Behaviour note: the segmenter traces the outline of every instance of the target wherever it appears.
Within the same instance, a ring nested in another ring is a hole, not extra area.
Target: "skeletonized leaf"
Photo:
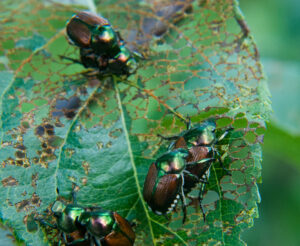
[[[0,79],[1,83],[0,132],[1,145],[0,158],[2,165],[0,169],[0,219],[14,230],[17,238],[29,245],[43,245],[56,240],[49,229],[47,240],[42,229],[33,230],[34,226],[30,220],[34,214],[42,216],[59,195],[69,200],[73,183],[78,187],[78,202],[83,206],[96,205],[118,212],[123,216],[134,220],[137,225],[134,229],[137,235],[136,245],[215,245],[219,244],[234,245],[244,244],[239,236],[242,229],[252,226],[254,218],[258,215],[256,203],[260,200],[256,184],[260,177],[261,150],[260,145],[264,131],[264,123],[270,112],[269,93],[262,73],[257,50],[236,1],[193,1],[184,3],[179,1],[105,1],[97,5],[99,12],[110,21],[114,28],[118,29],[130,48],[143,53],[146,59],[140,62],[139,70],[126,80],[114,76],[104,79],[85,75],[83,66],[60,59],[61,55],[78,59],[78,50],[67,43],[64,31],[65,23],[79,8],[33,0],[25,1],[1,1],[1,22]],[[188,116],[196,123],[210,117],[216,117],[218,129],[235,128],[228,143],[218,147],[224,163],[232,172],[232,177],[225,174],[218,163],[213,164],[203,203],[208,221],[204,223],[199,206],[192,198],[188,200],[188,220],[185,225],[181,225],[182,213],[179,205],[170,221],[149,211],[142,197],[143,183],[150,165],[168,146],[156,134],[175,135],[186,128],[181,118]]]

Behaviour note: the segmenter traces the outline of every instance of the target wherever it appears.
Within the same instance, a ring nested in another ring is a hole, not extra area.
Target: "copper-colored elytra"
[[[89,25],[94,26],[100,25],[100,26],[104,25],[108,25],[110,24],[107,19],[104,18],[87,11],[81,11],[80,13],[79,11],[75,17],[76,18],[78,18],[84,22]]]
[[[67,33],[71,41],[72,42],[73,42],[77,45],[83,48],[86,48],[90,46],[91,42],[91,38],[92,34],[90,28],[98,26],[109,25],[109,23],[106,19],[88,12],[84,11],[82,11],[77,14],[71,18],[67,25]]]
[[[150,167],[144,183],[143,196],[146,202],[149,203],[151,200],[152,194],[155,184],[156,179],[153,177],[157,177],[157,173],[158,173],[157,169],[154,163],[150,165]]]
[[[174,149],[180,148],[187,149],[187,145],[185,139],[183,137],[179,137],[176,141],[174,147]]]
[[[145,180],[144,187],[143,196],[145,200],[150,207],[154,212],[166,213],[173,202],[176,198],[177,193],[178,195],[178,190],[181,185],[181,178],[174,174],[163,175],[156,186],[156,179],[158,171],[154,162],[150,167],[147,176]]]
[[[73,42],[80,47],[84,48],[89,47],[91,40],[91,32],[87,26],[78,19],[77,18],[73,18],[68,22],[67,27],[67,33],[71,43],[72,42]]]
[[[153,198],[152,208],[154,211],[156,210],[160,212],[165,213],[169,210],[168,209],[176,198],[179,189],[181,185],[182,180],[177,175],[173,174],[167,174],[169,175],[164,175],[160,180],[156,188]]]
[[[105,237],[102,243],[107,246],[131,246],[134,244],[135,238],[135,234],[132,229],[130,224],[122,217],[117,213],[115,212],[114,211],[113,215],[118,226],[120,230],[121,231],[113,231]]]
[[[203,146],[195,146],[189,149],[189,155],[187,159],[187,162],[196,162],[201,160],[205,158],[208,158],[208,155],[209,151],[207,147]]]

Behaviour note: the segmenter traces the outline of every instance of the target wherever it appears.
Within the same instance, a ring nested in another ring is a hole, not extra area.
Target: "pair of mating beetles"
[[[56,224],[51,224],[43,219],[39,218],[35,219],[42,224],[58,230],[61,232],[61,237],[59,242],[59,246],[62,238],[66,245],[76,245],[85,242],[90,242],[90,245],[103,246],[133,246],[135,239],[135,234],[128,221],[119,215],[118,213],[105,210],[99,207],[84,207],[77,205],[74,191],[72,192],[73,198],[73,203],[67,205],[59,200],[55,201],[51,208],[51,211],[56,219]]]
[[[62,56],[62,57],[81,64],[87,68],[97,69],[98,72],[103,75],[107,74],[122,75],[129,75],[135,72],[137,68],[137,59],[142,58],[142,57],[139,53],[131,51],[125,47],[125,43],[118,31],[115,31],[106,19],[88,12],[83,11],[73,16],[68,22],[66,27],[68,39],[70,43],[79,47],[80,49],[80,61]]]
[[[161,156],[150,166],[144,185],[143,195],[145,200],[149,206],[151,210],[160,215],[172,212],[176,206],[179,198],[181,199],[183,214],[183,224],[186,219],[186,202],[185,195],[189,193],[198,183],[204,184],[208,182],[207,178],[207,174],[213,162],[218,159],[223,169],[228,172],[223,166],[219,152],[213,147],[227,135],[228,131],[225,131],[221,136],[217,137],[215,132],[216,128],[215,121],[206,121],[194,127],[191,127],[190,119],[187,124],[187,130],[182,132],[177,136],[169,137],[165,137],[158,135],[164,139],[172,141],[168,148],[168,151]],[[204,220],[205,220],[205,215],[201,203],[203,190],[201,186],[198,197]]]

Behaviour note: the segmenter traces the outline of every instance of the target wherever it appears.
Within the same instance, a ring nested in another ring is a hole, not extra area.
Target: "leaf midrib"
[[[151,219],[149,215],[148,210],[143,199],[142,194],[141,188],[139,184],[139,180],[138,179],[136,166],[134,160],[133,154],[130,141],[129,139],[129,135],[127,129],[126,123],[121,100],[119,91],[117,87],[117,83],[115,79],[114,80],[114,86],[117,98],[118,105],[120,112],[121,120],[123,127],[125,135],[128,148],[128,152],[130,157],[130,163],[131,163],[134,176],[137,190],[138,191],[138,195],[142,203],[143,208],[146,216],[150,231],[152,241],[155,246],[156,244],[154,234],[151,222]]]

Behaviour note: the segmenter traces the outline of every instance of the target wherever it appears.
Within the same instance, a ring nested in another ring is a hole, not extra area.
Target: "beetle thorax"
[[[101,237],[105,236],[111,232],[114,222],[113,218],[112,218],[110,213],[99,213],[101,214],[94,213],[96,214],[91,214],[90,221],[88,226],[88,230],[94,235],[97,237]]]

